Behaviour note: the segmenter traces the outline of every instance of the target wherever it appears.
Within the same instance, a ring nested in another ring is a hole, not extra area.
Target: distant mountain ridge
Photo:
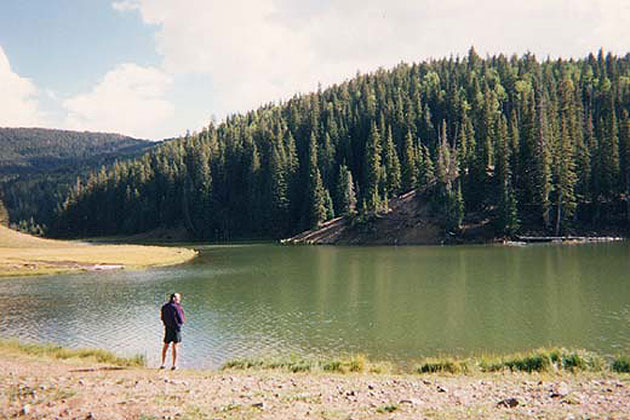
[[[62,201],[78,177],[84,177],[91,172],[116,161],[134,158],[161,143],[133,138],[122,134],[37,128],[0,128],[0,200],[3,201],[13,224],[20,224],[22,229],[38,233],[31,229],[34,225],[48,225],[52,219],[58,203]]]
[[[0,175],[7,175],[19,173],[47,172],[69,164],[82,163],[93,160],[102,161],[121,155],[135,154],[152,147],[155,143],[145,140],[137,139],[119,134],[94,132],[83,132],[64,130],[37,128],[0,128]]]

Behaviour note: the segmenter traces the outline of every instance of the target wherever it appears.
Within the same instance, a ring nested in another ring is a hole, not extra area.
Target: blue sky
[[[466,53],[471,44],[483,54],[532,52],[541,57],[581,57],[602,47],[617,54],[627,54],[630,35],[630,3],[626,0],[373,0],[229,0],[1,0],[0,13],[0,126],[36,126],[117,132],[143,138],[160,139],[199,129],[213,117],[220,119],[230,112],[246,111],[263,103],[285,98],[352,77],[358,71],[370,71],[398,63]]]
[[[3,0],[0,18],[0,43],[11,60],[14,71],[23,76],[34,78],[43,85],[53,90],[73,94],[89,88],[117,62],[135,62],[142,65],[159,65],[160,57],[155,50],[153,37],[157,27],[143,24],[138,14],[118,13],[112,7],[110,0],[28,0]]]

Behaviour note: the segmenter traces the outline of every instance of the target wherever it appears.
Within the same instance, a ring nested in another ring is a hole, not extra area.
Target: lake
[[[553,345],[584,348],[608,354],[630,353],[630,242],[600,244],[505,246],[484,245],[445,247],[366,247],[251,245],[195,246],[201,255],[189,264],[140,272],[97,272],[29,278],[0,278],[0,298],[3,302],[0,335],[28,341],[51,342],[70,347],[100,347],[124,355],[145,354],[151,367],[157,365],[162,335],[159,308],[173,290],[181,292],[188,321],[184,328],[181,367],[214,368],[233,358],[295,354],[316,357],[360,352],[372,359],[407,363],[425,356],[441,354],[469,355],[484,352],[506,353]]]

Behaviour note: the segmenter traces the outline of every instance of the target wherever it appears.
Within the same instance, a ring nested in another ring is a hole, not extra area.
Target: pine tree
[[[391,127],[388,130],[387,138],[384,153],[384,163],[386,175],[386,189],[388,193],[384,196],[394,196],[399,193],[401,184],[401,173],[400,162],[396,150],[393,139]]]
[[[619,129],[620,170],[622,181],[622,189],[626,196],[630,193],[630,112],[624,108],[622,115],[622,117]]]
[[[599,168],[600,164],[599,155],[599,142],[594,132],[594,126],[592,116],[592,114],[589,110],[586,117],[584,135],[585,137],[584,142],[589,151],[588,158],[589,165],[587,174],[580,172],[581,176],[581,182],[584,189],[584,198],[589,201],[596,200],[599,195]]]
[[[269,193],[270,197],[269,201],[271,206],[267,231],[273,234],[275,232],[284,235],[290,227],[287,225],[289,214],[289,188],[287,180],[288,173],[286,169],[286,165],[284,161],[277,145],[273,143],[269,163]]]
[[[435,170],[435,166],[431,157],[431,154],[427,146],[423,145],[420,145],[417,153],[416,154],[417,157],[418,185],[419,188],[429,188],[433,186],[436,180]]]
[[[365,161],[364,165],[365,171],[364,180],[363,197],[366,201],[367,211],[371,213],[378,211],[380,207],[380,198],[378,188],[380,179],[381,165],[381,141],[379,131],[373,122],[365,147]]]
[[[507,121],[503,115],[499,121],[497,129],[496,156],[496,173],[498,189],[498,216],[497,220],[498,230],[502,233],[508,236],[515,234],[519,227],[516,197],[513,187],[511,164],[512,144],[508,132]]]
[[[336,210],[336,214],[344,216],[353,216],[356,212],[356,206],[357,202],[354,187],[354,183],[352,175],[348,168],[344,164],[339,167],[337,182],[336,203],[337,203]]]
[[[556,212],[555,223],[555,234],[559,236],[561,229],[561,225],[572,217],[577,205],[576,198],[574,190],[577,179],[575,171],[575,147],[573,142],[576,138],[575,129],[575,107],[572,99],[572,93],[573,85],[570,79],[565,78],[561,85],[561,107],[560,111],[561,119],[560,143],[556,145],[556,151],[553,157],[554,163],[553,167],[554,171],[555,185],[555,208]]]
[[[630,223],[630,118],[628,110],[624,110],[622,116],[619,132],[620,148],[620,167],[624,196],[626,203],[626,219],[629,225]]]
[[[401,168],[401,184],[403,192],[407,192],[415,188],[417,184],[416,158],[412,135],[410,131],[408,131],[405,138],[403,149]]]
[[[307,168],[306,191],[304,216],[304,227],[307,229],[315,228],[326,218],[326,212],[325,193],[321,177],[318,166],[317,157],[317,143],[315,133],[311,132],[309,147],[309,158]]]
[[[540,87],[538,94],[536,108],[536,118],[534,128],[535,152],[536,152],[534,168],[534,182],[535,198],[545,228],[549,226],[550,219],[549,215],[550,203],[549,197],[551,189],[551,162],[549,149],[549,145],[552,141],[552,134],[547,122],[547,112],[545,94]]]
[[[330,220],[334,218],[335,214],[333,202],[331,195],[328,189],[325,189],[324,198],[324,205],[326,210],[325,213],[325,220]]]
[[[463,219],[464,203],[461,187],[461,183],[457,179],[459,175],[457,151],[452,149],[447,139],[446,126],[444,120],[441,127],[440,144],[438,150],[438,156],[436,164],[437,192],[437,200],[440,205],[445,221],[445,228],[450,231],[459,229]]]
[[[603,100],[603,105],[607,115],[606,121],[601,117],[599,124],[601,135],[601,140],[599,154],[599,185],[603,198],[608,200],[613,198],[618,191],[619,167],[619,142],[617,121],[615,107],[615,100],[608,78],[602,82]]]

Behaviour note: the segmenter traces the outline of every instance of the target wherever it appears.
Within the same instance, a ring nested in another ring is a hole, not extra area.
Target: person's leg
[[[172,365],[174,370],[176,368],[177,354],[177,350],[178,344],[177,342],[173,342],[172,345]]]
[[[162,355],[162,359],[161,368],[164,368],[165,364],[166,356],[169,345],[170,344],[166,342],[163,344]]]

